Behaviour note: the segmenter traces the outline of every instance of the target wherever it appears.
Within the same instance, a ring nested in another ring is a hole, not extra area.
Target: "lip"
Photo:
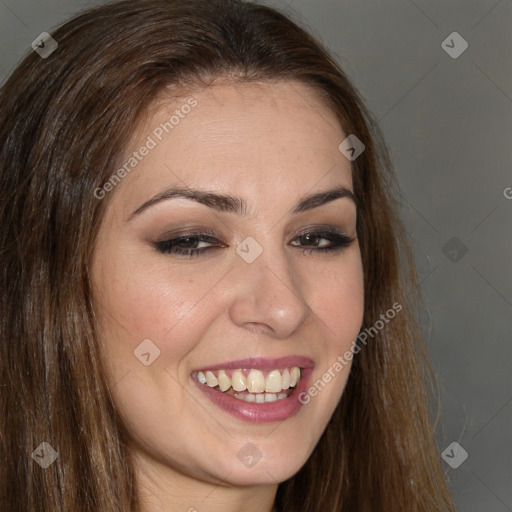
[[[288,397],[277,401],[260,404],[240,400],[201,383],[197,379],[190,377],[195,385],[216,405],[236,418],[250,423],[261,423],[283,421],[296,414],[303,405],[297,397],[307,389],[315,363],[310,358],[299,356],[290,356],[281,358],[270,359],[264,358],[251,358],[229,362],[197,369],[194,373],[198,371],[227,369],[252,368],[262,370],[269,370],[294,366],[301,367],[302,375],[297,385]]]
[[[314,364],[313,360],[308,357],[300,356],[285,356],[287,357],[273,358],[260,358],[255,357],[221,363],[211,366],[207,366],[194,370],[195,372],[200,371],[228,369],[248,369],[271,370],[295,366],[306,369],[313,368]]]

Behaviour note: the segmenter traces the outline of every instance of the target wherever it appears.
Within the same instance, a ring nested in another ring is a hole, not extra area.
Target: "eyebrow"
[[[204,190],[185,187],[176,186],[167,189],[156,195],[145,202],[128,216],[128,221],[137,216],[152,206],[164,201],[176,198],[183,198],[194,201],[221,212],[233,213],[243,216],[248,216],[247,204],[243,198],[236,196],[220,194]],[[353,192],[342,186],[319,192],[309,194],[301,197],[291,212],[291,214],[297,214],[314,209],[340,198],[348,198],[357,206],[358,202]]]

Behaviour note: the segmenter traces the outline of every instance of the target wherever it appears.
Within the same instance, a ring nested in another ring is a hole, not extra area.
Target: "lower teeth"
[[[280,394],[272,393],[261,393],[255,394],[251,393],[241,394],[235,394],[231,395],[240,400],[243,400],[247,402],[253,402],[257,403],[272,402],[283,399],[288,397],[288,393],[278,393]]]

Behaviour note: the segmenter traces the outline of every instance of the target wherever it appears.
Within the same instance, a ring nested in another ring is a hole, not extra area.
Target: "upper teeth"
[[[242,392],[246,390],[251,393],[261,393],[263,392],[276,393],[290,388],[296,386],[301,374],[300,368],[296,367],[266,371],[255,369],[220,370],[197,371],[197,377],[198,381],[211,387],[219,386],[221,391],[226,391],[232,387],[234,391]]]

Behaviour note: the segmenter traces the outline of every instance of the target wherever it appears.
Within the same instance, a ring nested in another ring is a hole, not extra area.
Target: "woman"
[[[454,511],[440,465],[426,402],[425,379],[429,365],[414,318],[412,295],[418,283],[396,211],[393,176],[382,141],[353,86],[321,44],[282,14],[269,7],[237,0],[126,0],[99,7],[79,15],[46,38],[20,64],[1,88],[0,159],[2,203],[1,435],[0,510],[125,511]]]

